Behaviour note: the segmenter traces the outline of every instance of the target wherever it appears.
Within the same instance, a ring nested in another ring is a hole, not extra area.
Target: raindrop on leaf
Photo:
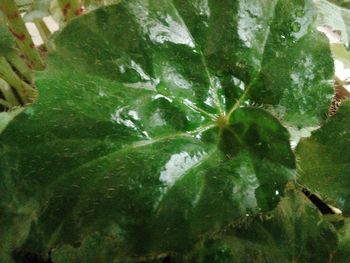
[[[298,17],[302,17],[304,15],[304,11],[301,7],[299,10],[298,8],[295,12],[295,15]]]
[[[295,32],[299,32],[301,28],[301,27],[300,23],[296,22],[293,22],[291,28],[292,26],[292,31]]]

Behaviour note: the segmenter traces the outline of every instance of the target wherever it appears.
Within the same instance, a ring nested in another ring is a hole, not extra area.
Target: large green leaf
[[[344,102],[339,111],[336,115],[328,120],[322,128],[314,132],[310,138],[301,141],[297,148],[297,153],[299,157],[299,172],[300,176],[299,180],[313,191],[317,192],[327,198],[334,200],[336,205],[346,214],[350,214],[350,178],[349,174],[350,160],[349,148],[350,146],[350,102]]]
[[[28,223],[24,224],[21,233],[29,233],[22,249],[46,253],[51,247],[75,246],[95,234],[103,239],[107,237],[127,256],[158,255],[165,252],[185,253],[206,234],[219,230],[228,224],[245,216],[272,210],[276,206],[287,180],[294,175],[294,156],[290,148],[288,132],[268,110],[290,125],[308,126],[318,124],[327,110],[331,94],[332,60],[326,39],[314,29],[314,14],[309,1],[227,1],[133,0],[97,10],[74,20],[58,35],[55,42],[57,49],[48,59],[46,72],[37,74],[36,83],[40,92],[40,98],[33,106],[29,107],[10,124],[0,137],[1,171],[0,197],[2,214],[17,214],[33,221],[29,231]],[[5,221],[1,228],[7,238],[14,227],[11,220]]]

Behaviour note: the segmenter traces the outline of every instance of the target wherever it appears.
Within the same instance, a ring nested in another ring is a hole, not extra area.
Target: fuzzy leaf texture
[[[190,0],[131,0],[98,9],[73,20],[55,38],[56,49],[48,58],[46,71],[36,74],[36,82],[40,95],[38,101],[14,119],[0,136],[0,209],[0,234],[7,240],[0,245],[0,256],[8,260],[10,251],[17,248],[45,255],[52,248],[65,251],[71,247],[88,247],[101,241],[107,244],[95,260],[128,262],[122,258],[157,258],[165,253],[185,255],[207,236],[249,216],[270,211],[277,206],[287,181],[295,176],[295,158],[289,143],[289,133],[283,125],[302,127],[318,125],[327,111],[332,94],[333,64],[327,39],[315,29],[316,16],[311,2],[302,0],[264,1],[256,0],[226,1]],[[12,233],[19,233],[16,239]]]

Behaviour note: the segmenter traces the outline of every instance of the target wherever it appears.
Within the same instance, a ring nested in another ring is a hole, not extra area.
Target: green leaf
[[[205,1],[175,1],[173,5],[167,2],[154,8],[152,2],[140,3],[132,1],[124,6],[132,13],[126,16],[136,17],[132,20],[128,19],[122,23],[138,31],[131,34],[134,38],[127,37],[118,41],[122,45],[146,35],[150,35],[147,39],[135,42],[132,47],[143,52],[137,45],[149,43],[144,48],[149,53],[156,53],[155,57],[144,58],[146,61],[153,60],[153,64],[166,63],[175,63],[178,68],[176,74],[180,76],[176,83],[167,79],[171,72],[155,66],[153,76],[148,72],[150,65],[143,69],[155,86],[159,76],[163,77],[158,85],[160,89],[165,85],[180,85],[183,96],[186,85],[195,84],[195,90],[204,87],[212,86],[211,95],[218,93],[217,98],[206,103],[202,108],[208,108],[207,104],[220,103],[225,99],[226,103],[220,106],[228,111],[240,97],[242,105],[262,105],[290,124],[298,126],[315,126],[319,123],[328,109],[332,95],[333,64],[327,39],[316,31],[314,22],[316,16],[310,1],[272,1],[262,4],[252,0],[233,3],[228,0],[219,4],[209,4]],[[109,70],[103,69],[104,64],[90,66],[90,69],[84,69],[89,73],[95,70],[106,71],[106,74],[114,73],[123,78],[135,78],[133,82],[145,77],[130,66],[124,74],[119,65],[128,62],[121,55],[131,50],[124,48],[111,52],[121,58],[118,62],[103,54],[103,50],[115,50],[110,46],[115,40],[115,33],[106,36],[97,23],[106,24],[103,20],[112,20],[105,18],[89,22],[95,36],[89,35],[90,47],[96,47],[96,40],[107,39],[98,44],[102,51],[95,53],[95,58],[102,61],[108,60]],[[82,22],[78,22],[64,33],[69,38],[74,38],[77,30],[86,35],[87,26]],[[75,41],[65,44],[65,53],[78,58]],[[153,12],[170,13],[174,23],[160,20]],[[185,67],[181,67],[183,63],[177,56],[176,49],[181,49],[182,58],[194,59]],[[92,48],[77,61],[94,61],[94,57],[85,58],[96,49]],[[198,74],[189,74],[194,63],[198,69]],[[158,51],[149,52],[149,44],[157,47]],[[167,55],[175,57],[176,61],[166,61]],[[108,17],[114,16],[106,11],[99,10],[100,16],[105,12]],[[158,23],[166,24],[157,29]],[[256,7],[251,14],[250,6]],[[201,97],[203,103],[207,98]],[[236,19],[231,22],[232,15]],[[144,10],[150,10],[150,15]],[[171,93],[176,96],[179,92]],[[140,59],[134,62],[141,63]]]
[[[39,100],[16,118],[0,136],[1,209],[7,211],[10,203],[12,211],[20,211],[22,206],[31,208],[29,213],[33,219],[26,242],[21,248],[46,254],[50,248],[75,247],[92,235],[112,238],[124,256],[160,255],[165,252],[186,253],[206,234],[218,231],[228,224],[246,216],[268,211],[276,206],[286,183],[295,173],[294,155],[290,149],[288,132],[271,113],[276,114],[291,125],[309,126],[318,124],[327,110],[332,91],[331,82],[333,65],[326,39],[313,29],[315,16],[309,1],[227,1],[133,0],[97,10],[74,20],[55,38],[56,49],[47,60],[47,71],[37,74],[36,83],[40,92]],[[13,229],[12,223],[5,223],[3,228]]]
[[[312,133],[311,137],[301,141],[297,148],[297,154],[299,158],[299,168],[300,182],[304,184],[314,192],[318,192],[324,197],[335,201],[335,205],[339,208],[346,214],[350,214],[350,195],[349,191],[350,183],[349,175],[350,155],[348,150],[350,146],[350,102],[344,102],[341,107],[338,113],[327,121],[322,128]]]
[[[292,188],[287,190],[286,196],[281,201],[275,211],[266,218],[254,218],[251,223],[225,231],[224,234],[204,241],[202,246],[198,248],[190,262],[207,263],[230,263],[235,262],[239,263],[250,262],[282,262],[330,262],[334,253],[337,248],[337,236],[334,227],[324,219],[313,205],[298,191]]]

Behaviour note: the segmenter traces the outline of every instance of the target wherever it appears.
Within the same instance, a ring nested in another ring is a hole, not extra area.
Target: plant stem
[[[44,45],[46,48],[48,44],[48,40],[51,35],[51,33],[46,24],[42,19],[38,18],[36,18],[35,20],[34,18],[34,23],[36,26],[44,43]]]
[[[0,105],[1,105],[7,108],[11,108],[12,106],[10,103],[5,100],[4,100],[0,98]]]
[[[58,2],[64,16],[64,21],[67,22],[73,18],[82,14],[83,10],[81,2],[81,0],[58,0]]]
[[[12,88],[14,88],[20,97],[22,103],[25,104],[33,102],[37,95],[37,91],[31,86],[22,80],[13,70],[11,66],[4,57],[0,57],[0,78],[1,78],[7,82]]]
[[[32,69],[41,70],[45,68],[44,64],[37,49],[36,49],[31,37],[29,34],[24,22],[21,16],[14,0],[0,0],[0,8],[3,12],[7,19],[8,24],[10,32],[12,33],[18,46],[25,56],[27,60],[28,67]]]
[[[20,103],[17,99],[8,83],[2,79],[0,79],[0,92],[3,94],[4,100],[2,100],[6,102],[6,106],[5,103],[0,103],[4,106],[11,108],[15,106],[19,106],[20,104]]]
[[[20,56],[16,50],[12,50],[14,51],[7,52],[5,55],[5,56],[7,60],[12,66],[12,67],[16,69],[19,75],[20,74],[23,80],[24,78],[28,83],[32,83],[33,81],[33,72],[29,69],[24,61]]]

